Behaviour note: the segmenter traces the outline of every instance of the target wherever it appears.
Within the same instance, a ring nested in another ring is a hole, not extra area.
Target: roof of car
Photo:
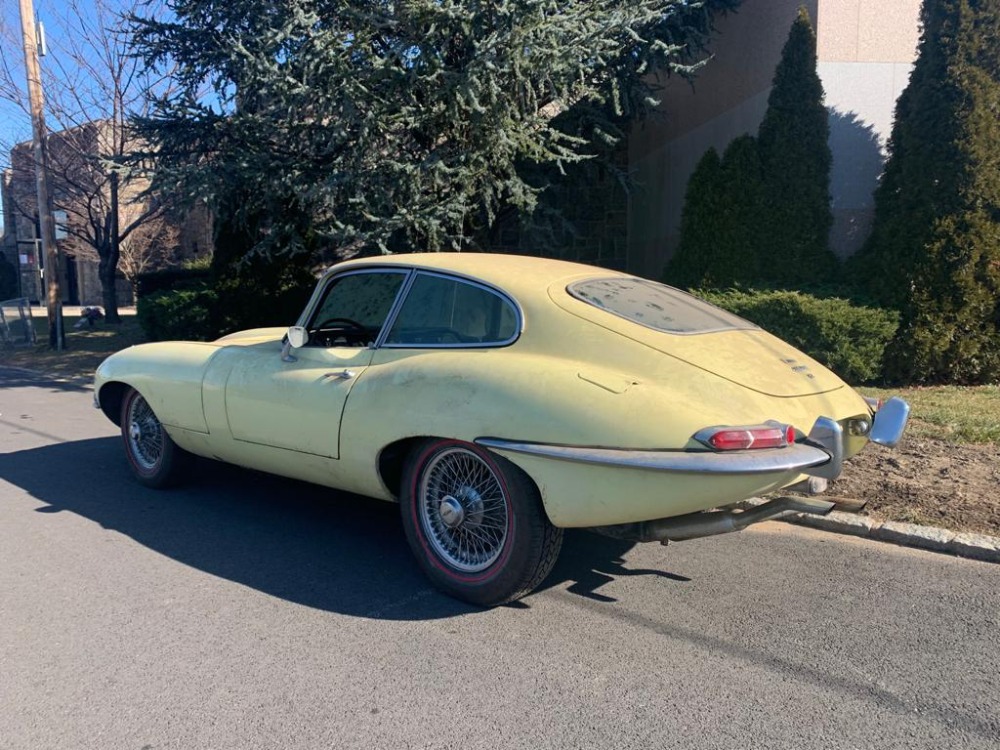
[[[546,289],[557,281],[583,277],[594,277],[625,276],[619,272],[599,267],[554,259],[530,256],[492,253],[442,252],[389,255],[361,258],[336,264],[329,271],[337,272],[356,267],[376,265],[413,267],[431,270],[452,272],[478,279],[513,292]]]

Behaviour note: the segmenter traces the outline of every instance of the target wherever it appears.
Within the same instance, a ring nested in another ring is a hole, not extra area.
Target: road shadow
[[[90,390],[90,386],[83,378],[70,378],[64,379],[29,370],[0,365],[0,388],[6,389],[21,388],[42,388],[50,391],[61,391],[84,392]]]
[[[136,483],[128,470],[118,438],[101,438],[52,445],[0,455],[0,477],[47,504],[36,511],[46,513],[72,512],[127,536],[150,549],[192,567],[288,601],[326,611],[382,619],[414,620],[444,618],[481,611],[434,591],[416,565],[407,545],[396,505],[208,461],[199,461],[188,484],[166,491],[149,490]],[[688,579],[665,571],[628,569],[623,558],[633,544],[570,529],[559,561],[540,589],[570,583],[568,591],[596,602],[615,601],[598,590],[618,576],[651,575],[678,582]],[[530,607],[530,599],[512,606]]]

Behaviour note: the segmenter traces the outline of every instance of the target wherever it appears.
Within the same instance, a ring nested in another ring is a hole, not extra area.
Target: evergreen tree
[[[699,161],[688,182],[682,214],[679,243],[665,270],[664,281],[674,286],[686,288],[702,288],[709,270],[710,260],[714,254],[717,240],[716,228],[720,213],[720,194],[722,186],[721,163],[718,153],[714,148],[710,148]]]
[[[279,256],[256,254],[247,255],[247,250],[270,232],[272,223],[269,215],[262,213],[252,214],[241,208],[252,202],[251,196],[235,188],[217,208],[214,223],[213,252],[210,269],[209,286],[215,295],[215,304],[208,310],[207,321],[208,329],[218,335],[258,327],[287,325],[296,320],[314,288],[316,279],[310,272],[312,248],[307,247],[296,253],[285,252]],[[285,221],[303,216],[292,199],[281,213]],[[307,227],[299,227],[296,233],[308,244],[310,235]]]
[[[760,280],[762,256],[770,247],[768,233],[766,244],[761,232],[766,228],[762,223],[765,178],[757,139],[749,135],[743,135],[731,142],[724,153],[720,172],[721,188],[719,193],[720,217],[717,233],[716,259],[708,275],[711,287],[720,288],[755,284]]]
[[[726,288],[741,285],[753,285],[759,278],[759,261],[762,250],[760,217],[762,208],[763,186],[762,170],[756,140],[749,134],[733,140],[720,160],[714,149],[710,149],[700,161],[689,182],[681,226],[681,241],[667,268],[666,279],[669,284],[692,288]]]
[[[887,373],[892,379],[921,382],[998,382],[1000,374],[1000,152],[1000,0],[925,0],[922,12],[923,33],[910,83],[898,101],[885,173],[876,194],[876,217],[871,237],[851,264],[852,275],[867,293],[902,312],[901,328],[888,354]]]
[[[782,287],[829,281],[838,266],[828,242],[832,219],[829,184],[832,155],[828,144],[829,125],[822,84],[817,73],[816,39],[806,8],[800,7],[782,52],[768,100],[768,107],[758,135],[760,156],[764,172],[764,211],[763,215],[768,241],[760,260],[762,278]]]
[[[830,281],[838,264],[827,243],[833,216],[830,209],[829,176],[832,158],[828,143],[829,128],[821,84],[816,71],[816,42],[806,10],[801,8],[788,36],[773,82],[767,110],[757,139],[744,134],[729,145],[720,164],[713,152],[705,156],[689,182],[678,249],[667,269],[669,283],[720,288],[734,285],[796,287]]]
[[[175,88],[156,101],[154,115],[136,121],[157,164],[156,186],[208,201],[213,208],[225,202],[229,186],[238,185],[249,198],[233,218],[240,222],[262,212],[269,216],[268,229],[253,236],[259,251],[304,251],[311,242],[349,252],[403,249],[462,249],[476,244],[470,235],[488,228],[502,207],[531,212],[540,188],[523,179],[522,165],[567,164],[589,157],[588,143],[614,140],[626,119],[642,115],[655,104],[655,70],[690,74],[695,53],[707,38],[713,14],[737,7],[737,0],[404,0],[172,0],[173,19],[133,18],[133,45],[148,65],[170,72]],[[301,226],[308,226],[315,237],[302,237]],[[556,117],[571,110],[579,116]]]

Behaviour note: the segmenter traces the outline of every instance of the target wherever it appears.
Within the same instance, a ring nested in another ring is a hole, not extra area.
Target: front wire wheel
[[[189,455],[177,446],[171,439],[148,403],[138,391],[129,389],[122,401],[121,416],[121,432],[126,455],[133,473],[139,482],[149,487],[160,488],[176,483],[183,472]]]
[[[457,598],[483,606],[493,606],[518,599],[536,587],[553,567],[562,542],[562,530],[552,526],[546,518],[538,490],[532,480],[512,463],[473,444],[444,440],[422,442],[409,456],[405,467],[401,509],[406,536],[424,571],[438,588]]]

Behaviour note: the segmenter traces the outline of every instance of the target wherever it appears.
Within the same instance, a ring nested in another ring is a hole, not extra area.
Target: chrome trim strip
[[[376,339],[371,348],[376,349],[380,348],[390,331],[416,277],[416,270],[410,269],[389,311]]]
[[[871,442],[888,447],[896,447],[901,439],[907,423],[910,410],[909,403],[898,397],[893,397],[883,404],[882,408],[875,413],[869,438]]]
[[[671,472],[705,474],[736,474],[801,473],[810,468],[829,462],[831,455],[818,447],[800,443],[785,448],[737,451],[727,453],[686,451],[651,451],[565,446],[513,441],[487,437],[475,439],[477,444],[498,450],[574,462]]]

